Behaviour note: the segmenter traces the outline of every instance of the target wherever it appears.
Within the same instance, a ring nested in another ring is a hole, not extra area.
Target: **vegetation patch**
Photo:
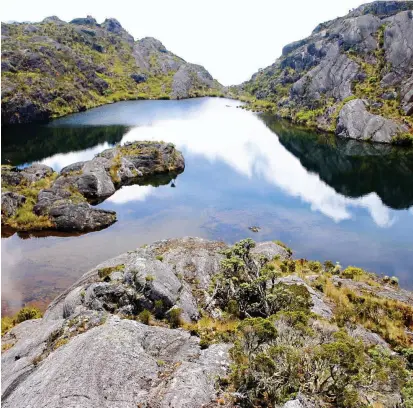
[[[110,281],[110,276],[113,272],[118,271],[122,271],[125,269],[125,265],[124,264],[120,264],[115,266],[102,268],[98,270],[98,274],[99,278],[103,281]]]
[[[23,178],[19,185],[9,185],[2,183],[2,192],[7,191],[13,192],[22,195],[26,198],[25,202],[18,208],[14,216],[7,217],[2,213],[2,224],[7,225],[19,231],[38,230],[53,228],[54,224],[48,216],[40,215],[36,215],[33,211],[34,206],[37,202],[38,195],[41,190],[49,188],[57,177],[58,173],[54,173],[37,181],[30,183],[27,179]]]
[[[2,336],[12,329],[13,327],[22,322],[28,320],[41,318],[43,314],[40,310],[34,307],[24,307],[18,311],[15,315],[11,317],[9,316],[5,316],[1,318],[1,334]]]
[[[327,297],[333,300],[336,306],[334,313],[334,319],[338,325],[352,324],[355,325],[359,324],[372,331],[377,333],[394,347],[399,346],[405,347],[412,346],[412,339],[408,335],[406,330],[413,330],[413,307],[403,302],[376,296],[372,293],[367,293],[359,294],[347,287],[334,284],[332,280],[327,276],[321,276],[313,284],[317,289],[321,289]]]

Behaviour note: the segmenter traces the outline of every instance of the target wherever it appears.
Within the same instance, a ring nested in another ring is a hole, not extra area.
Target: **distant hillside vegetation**
[[[49,17],[39,23],[24,23],[2,24],[2,123],[22,123],[45,120],[74,112],[85,110],[102,104],[131,99],[176,99],[208,95],[221,96],[222,86],[201,66],[188,63],[165,48],[160,41],[153,38],[146,38],[136,41],[120,24],[116,19],[107,19],[99,25],[93,17],[79,18],[67,23],[55,17]]]
[[[254,110],[266,110],[305,125],[334,132],[340,136],[386,143],[411,144],[413,140],[413,24],[413,1],[376,1],[353,10],[346,16],[318,25],[309,37],[285,46],[281,56],[270,66],[254,74],[250,80],[237,87],[232,88],[233,92],[253,97],[250,107]]]

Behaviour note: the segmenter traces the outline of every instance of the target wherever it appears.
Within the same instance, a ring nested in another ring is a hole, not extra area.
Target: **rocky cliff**
[[[45,120],[112,102],[131,99],[155,99],[184,98],[208,95],[218,96],[223,87],[201,66],[188,63],[165,48],[160,41],[153,38],[146,38],[136,41],[120,24],[116,19],[107,19],[99,25],[93,17],[78,18],[67,23],[55,17],[49,17],[39,23],[24,23],[2,24],[2,123],[22,123]]]
[[[285,46],[280,57],[270,66],[254,74],[250,80],[241,85],[240,90],[253,97],[252,109],[269,111],[303,124],[334,132],[338,135],[349,138],[386,143],[411,144],[413,139],[413,1],[377,1],[362,6],[349,12],[346,16],[318,25],[309,37]]]
[[[101,264],[86,273],[70,288],[53,301],[42,319],[24,308],[17,316],[17,327],[10,321],[2,340],[2,403],[4,407],[149,407],[154,408],[271,407],[296,408],[377,406],[384,407],[409,406],[412,402],[412,361],[413,293],[398,288],[397,278],[379,277],[354,267],[344,269],[327,261],[323,264],[302,259],[294,260],[289,249],[279,242],[254,243],[250,238],[229,247],[223,243],[194,238],[184,238],[156,242],[128,252]]]

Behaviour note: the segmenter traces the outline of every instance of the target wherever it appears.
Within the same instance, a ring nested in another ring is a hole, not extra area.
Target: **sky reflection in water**
[[[329,164],[328,159],[337,160],[319,145],[314,135],[309,135],[301,158],[289,151],[300,147],[296,142],[304,139],[289,139],[280,132],[278,137],[271,129],[271,122],[252,113],[236,108],[239,102],[221,99],[205,98],[187,101],[143,101],[119,103],[55,121],[49,126],[64,132],[77,126],[125,125],[122,142],[138,140],[163,140],[174,143],[183,153],[186,160],[186,170],[176,180],[176,187],[131,186],[123,187],[99,206],[117,211],[119,222],[106,230],[77,237],[20,240],[16,235],[3,241],[3,273],[7,280],[1,291],[16,301],[28,300],[27,287],[43,285],[56,291],[68,281],[73,281],[89,268],[109,257],[157,239],[193,235],[232,242],[250,235],[256,240],[281,239],[297,250],[295,255],[309,258],[340,260],[344,265],[356,264],[378,272],[398,275],[403,284],[413,287],[413,242],[412,238],[413,214],[411,192],[389,182],[381,196],[366,185],[366,194],[350,197],[336,191],[352,190],[352,179],[345,185],[329,185],[322,179],[329,179],[329,173],[340,173],[339,165],[354,167],[354,184],[372,181],[374,174],[355,164],[348,144],[340,147],[339,164]],[[113,140],[101,142],[82,150],[55,154],[40,160],[56,170],[74,162],[91,159],[97,153],[113,145]],[[328,165],[323,174],[308,170],[302,163],[311,153],[316,164]],[[412,164],[411,155],[407,160],[407,174],[401,174],[407,181]],[[254,235],[247,228],[251,225],[258,225],[263,229]],[[396,200],[396,210],[383,203],[383,193],[386,201]],[[367,165],[373,159],[370,152],[365,158]],[[24,277],[28,281],[18,289]]]

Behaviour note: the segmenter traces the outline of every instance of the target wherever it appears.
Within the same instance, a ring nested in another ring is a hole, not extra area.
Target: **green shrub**
[[[323,265],[324,265],[324,268],[326,272],[331,272],[334,268],[335,266],[333,262],[329,260],[326,260]]]
[[[352,279],[358,278],[362,276],[366,273],[363,269],[357,267],[351,266],[350,266],[340,273],[343,278]]]
[[[7,316],[1,317],[1,334],[2,336],[10,330],[16,325],[24,321],[28,320],[41,318],[43,314],[38,308],[26,306],[19,310],[13,317]]]
[[[173,308],[169,311],[168,316],[168,318],[170,325],[171,328],[176,328],[180,327],[183,323],[181,316],[182,314],[182,309],[180,308]]]
[[[223,310],[228,310],[230,302],[233,315],[235,304],[238,308],[236,315],[242,318],[247,316],[254,317],[267,317],[281,310],[308,310],[311,305],[311,298],[306,288],[299,285],[288,285],[281,283],[274,283],[278,273],[275,268],[268,260],[261,258],[258,263],[251,255],[251,251],[255,246],[255,242],[248,238],[237,243],[232,247],[221,252],[226,257],[221,261],[220,274],[214,276],[210,292],[215,294],[216,304]],[[291,270],[295,270],[295,261],[284,261],[280,266],[282,271],[282,265]]]
[[[143,311],[139,313],[138,318],[141,322],[147,325],[149,325],[152,319],[152,315],[150,311],[146,309],[143,310]]]
[[[392,138],[392,144],[402,146],[413,146],[413,134],[409,133],[405,132],[407,133],[400,133],[396,135]]]
[[[321,272],[322,268],[322,264],[320,262],[316,261],[312,261],[307,264],[312,272],[317,272],[315,273]]]

